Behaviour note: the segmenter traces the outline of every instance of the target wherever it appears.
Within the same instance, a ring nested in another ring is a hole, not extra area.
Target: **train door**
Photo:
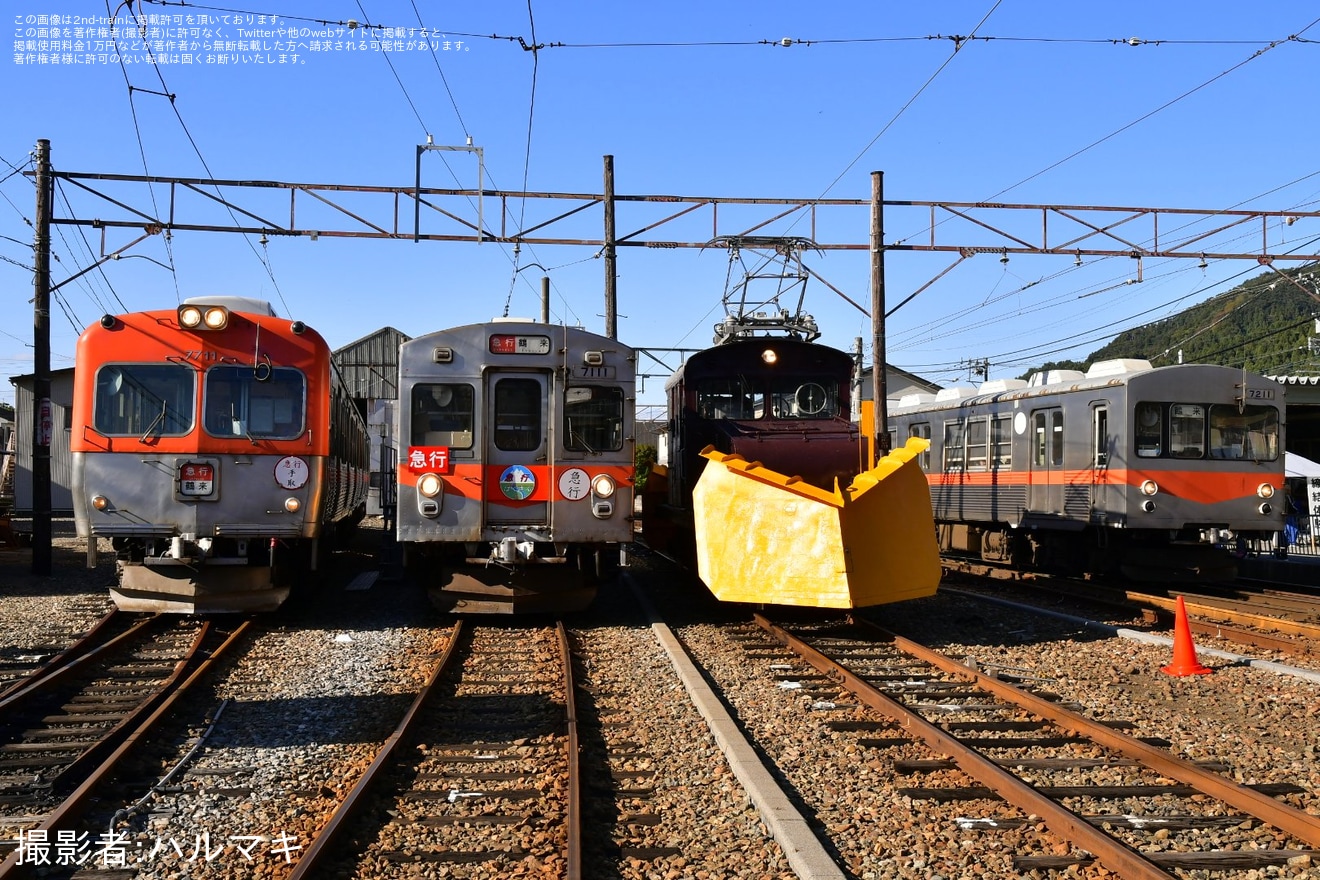
[[[1090,518],[1092,522],[1104,522],[1108,507],[1108,475],[1111,441],[1108,426],[1108,408],[1105,402],[1092,403],[1091,448],[1091,481]]]
[[[485,490],[485,524],[487,528],[506,526],[548,525],[548,501],[550,494],[548,462],[549,382],[547,374],[532,372],[491,372],[485,378],[486,419],[490,429],[486,434],[487,486]]]
[[[1032,412],[1032,453],[1030,463],[1031,474],[1029,487],[1028,508],[1034,514],[1063,515],[1063,483],[1064,415],[1061,408],[1042,409]]]

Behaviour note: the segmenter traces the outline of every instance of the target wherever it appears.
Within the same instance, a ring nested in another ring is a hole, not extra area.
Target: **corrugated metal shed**
[[[50,504],[54,516],[72,516],[72,458],[70,450],[70,438],[72,427],[73,368],[50,371],[53,429],[50,447],[51,495]],[[14,475],[15,514],[30,515],[33,505],[33,451],[34,375],[28,374],[9,379],[16,388],[16,467]]]
[[[393,436],[394,410],[398,396],[399,346],[411,338],[397,329],[387,326],[342,347],[333,352],[334,360],[349,391],[367,423],[370,442],[371,470],[366,512],[370,515],[387,515],[388,490],[382,496],[382,490],[393,478],[393,463],[396,459],[398,443]]]
[[[361,400],[398,399],[398,366],[400,345],[411,338],[397,329],[387,326],[342,347],[334,351],[333,356],[352,397]]]

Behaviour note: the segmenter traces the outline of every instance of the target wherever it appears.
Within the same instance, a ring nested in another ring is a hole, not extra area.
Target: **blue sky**
[[[604,154],[613,155],[618,193],[744,198],[869,198],[871,171],[883,171],[889,200],[1316,211],[1320,195],[1314,91],[1320,44],[1320,11],[1309,2],[946,2],[927,4],[741,2],[660,4],[493,2],[439,6],[407,0],[277,1],[267,6],[135,3],[130,10],[148,16],[276,15],[274,24],[319,30],[350,19],[399,28],[423,26],[449,41],[436,52],[313,50],[305,37],[292,64],[206,63],[150,65],[139,51],[133,64],[51,62],[36,17],[58,13],[83,21],[131,11],[93,0],[10,3],[11,50],[0,71],[6,94],[26,96],[0,134],[0,281],[7,297],[0,356],[6,376],[29,372],[33,188],[22,174],[38,138],[50,140],[54,167],[66,171],[400,187],[412,185],[416,145],[473,143],[483,148],[488,189],[600,193]],[[550,269],[553,319],[603,332],[603,262],[589,246],[484,244],[273,237],[264,247],[252,237],[204,232],[152,237],[61,290],[51,315],[53,368],[71,366],[76,335],[103,312],[172,307],[183,297],[222,293],[260,297],[320,330],[336,348],[388,324],[414,336],[500,314],[538,316],[540,268]],[[1181,310],[1262,271],[1253,261],[1144,260],[1138,285],[1133,260],[1050,256],[981,254],[956,266],[887,320],[888,361],[944,384],[966,379],[966,360],[987,358],[994,378],[1013,376],[1044,360],[1085,356],[1120,330]],[[700,348],[710,344],[730,263],[721,250],[620,248],[618,337],[635,347]],[[825,285],[812,281],[805,297],[827,343],[844,348],[871,336],[870,319]],[[947,254],[892,252],[884,267],[890,307],[928,283],[953,262]],[[855,303],[869,304],[869,264],[864,251],[807,254],[808,266]],[[1265,236],[1272,248],[1316,251],[1320,219],[1219,235],[1213,250],[1252,251]],[[54,233],[54,284],[89,265],[102,247],[99,231],[65,226]],[[460,154],[427,157],[425,184],[475,188],[476,164]],[[821,238],[865,243],[869,219],[864,211],[821,221]],[[923,211],[887,211],[886,241],[919,239],[927,220]],[[106,208],[65,184],[57,194],[56,216],[94,218]],[[698,241],[711,236],[708,214],[658,236]],[[600,237],[598,209],[561,231],[565,237]],[[547,209],[510,204],[510,229]],[[646,380],[642,402],[661,402],[663,379]],[[656,218],[621,212],[620,232]],[[120,248],[136,235],[111,230],[104,249]],[[730,209],[719,232],[733,232],[742,215]],[[211,25],[237,41],[238,24]],[[172,20],[160,38],[179,36]]]

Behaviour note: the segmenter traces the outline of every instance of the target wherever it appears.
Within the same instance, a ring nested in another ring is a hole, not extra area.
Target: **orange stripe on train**
[[[1161,493],[1202,503],[1213,503],[1257,494],[1258,487],[1263,483],[1271,484],[1277,491],[1282,489],[1281,481],[1267,473],[1252,471],[1215,471],[1118,469],[1096,470],[1016,471],[978,471],[947,474],[927,474],[931,486],[949,487],[960,486],[1003,489],[1012,487],[1057,485],[1088,487],[1092,485],[1139,487],[1146,480],[1153,480],[1159,487]]]

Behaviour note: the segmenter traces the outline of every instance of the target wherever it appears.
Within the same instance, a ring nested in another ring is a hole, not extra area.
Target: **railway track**
[[[0,879],[28,876],[41,860],[50,856],[47,842],[74,829],[101,785],[111,778],[129,753],[160,723],[172,706],[246,634],[250,621],[224,625],[188,619],[118,615],[108,617],[85,638],[0,696],[0,837],[8,851],[0,867]]]
[[[741,635],[746,649],[764,662],[787,649],[800,663],[775,663],[783,680],[815,697],[820,708],[845,712],[851,706],[868,708],[867,719],[851,712],[830,723],[832,730],[855,734],[859,748],[901,751],[921,742],[933,753],[921,758],[896,757],[895,770],[915,780],[900,793],[911,800],[963,804],[962,827],[994,834],[1039,824],[1067,847],[1017,853],[1012,862],[1015,871],[1054,870],[1097,863],[1107,870],[1127,878],[1168,878],[1174,869],[1247,870],[1320,857],[1320,819],[1299,808],[1306,790],[1289,784],[1241,786],[1219,772],[1229,768],[1187,762],[1166,751],[1167,744],[1125,735],[1122,721],[1097,722],[1069,708],[1050,695],[977,671],[911,641],[867,625],[847,627],[825,626],[795,634],[757,615],[757,629]],[[1233,836],[1233,847],[1201,852],[1196,837],[1206,827]]]
[[[1042,575],[1014,579],[1009,589],[1112,609],[1118,616],[1127,613],[1143,615],[1147,623],[1169,625],[1173,622],[1178,595],[1183,597],[1193,634],[1214,637],[1235,644],[1320,662],[1320,595],[1275,589],[1265,585],[1248,589],[1189,584],[1159,592]],[[997,593],[1005,589],[1003,578],[974,566],[953,568],[968,580],[968,585],[989,584]]]
[[[572,665],[566,628],[475,625],[459,620],[431,676],[379,754],[295,866],[290,879],[322,877],[333,866],[347,837],[372,840],[351,857],[359,872],[375,877],[412,876],[416,865],[488,864],[493,870],[507,871],[514,865],[531,866],[548,876],[581,877],[581,807]],[[364,808],[369,797],[386,805]]]

